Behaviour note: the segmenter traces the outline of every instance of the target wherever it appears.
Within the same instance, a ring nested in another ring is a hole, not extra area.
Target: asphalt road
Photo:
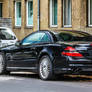
[[[92,92],[92,80],[91,78],[73,77],[66,76],[64,77],[54,79],[56,80],[47,81],[43,81],[39,79],[38,75],[32,74],[14,74],[10,75],[0,75],[0,92]]]

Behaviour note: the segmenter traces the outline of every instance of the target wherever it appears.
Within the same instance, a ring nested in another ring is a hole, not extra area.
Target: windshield
[[[9,30],[7,29],[0,29],[0,39],[5,40],[12,40],[16,39],[15,36],[14,36],[6,30]]]
[[[63,40],[64,41],[92,41],[92,36],[89,34],[84,32],[76,31],[75,32],[71,31],[63,31],[57,34],[56,35],[56,36],[59,41]]]

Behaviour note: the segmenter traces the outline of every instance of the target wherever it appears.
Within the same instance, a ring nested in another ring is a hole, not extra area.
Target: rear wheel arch
[[[51,60],[52,64],[54,59],[53,55],[46,52],[43,52],[43,54],[42,52],[38,58],[38,65],[40,61],[40,59],[44,56],[48,56]]]

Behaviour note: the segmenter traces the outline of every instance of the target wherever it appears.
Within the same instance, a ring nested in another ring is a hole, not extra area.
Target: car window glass
[[[44,33],[38,32],[40,33],[35,33],[30,35],[22,41],[22,45],[37,44],[38,43],[46,42],[50,41],[47,35]]]
[[[56,37],[60,40],[57,41],[61,41],[61,39],[64,41],[92,41],[92,36],[90,34],[83,32],[74,32],[72,31],[68,32],[66,31],[64,32],[65,31],[61,32],[57,34],[56,33]]]
[[[72,35],[65,33],[61,33],[60,35],[59,33],[59,38],[63,39],[64,41],[68,41],[72,39]]]
[[[7,29],[0,29],[0,39],[5,40],[14,40],[16,38],[14,36],[7,31]]]
[[[48,34],[45,33],[41,40],[42,43],[46,42],[44,43],[48,42],[51,42],[51,39]]]

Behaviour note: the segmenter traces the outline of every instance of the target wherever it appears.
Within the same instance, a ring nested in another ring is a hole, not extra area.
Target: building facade
[[[11,9],[10,4],[11,4],[10,0],[0,0],[0,27],[7,27],[12,28],[12,24],[11,15]]]
[[[2,14],[0,13],[0,14],[1,18],[2,16],[7,17],[12,19],[12,28],[15,33],[19,39],[21,39],[32,32],[38,30],[38,18],[40,23],[39,24],[40,30],[54,30],[58,31],[63,30],[78,30],[87,32],[92,34],[92,0],[40,0],[39,6],[40,6],[39,12],[40,10],[40,16],[38,17],[38,0],[0,0],[0,12],[1,12],[2,10]],[[3,11],[2,8],[1,1],[4,1],[5,3],[5,5],[3,5]],[[7,6],[9,7],[6,7]]]

